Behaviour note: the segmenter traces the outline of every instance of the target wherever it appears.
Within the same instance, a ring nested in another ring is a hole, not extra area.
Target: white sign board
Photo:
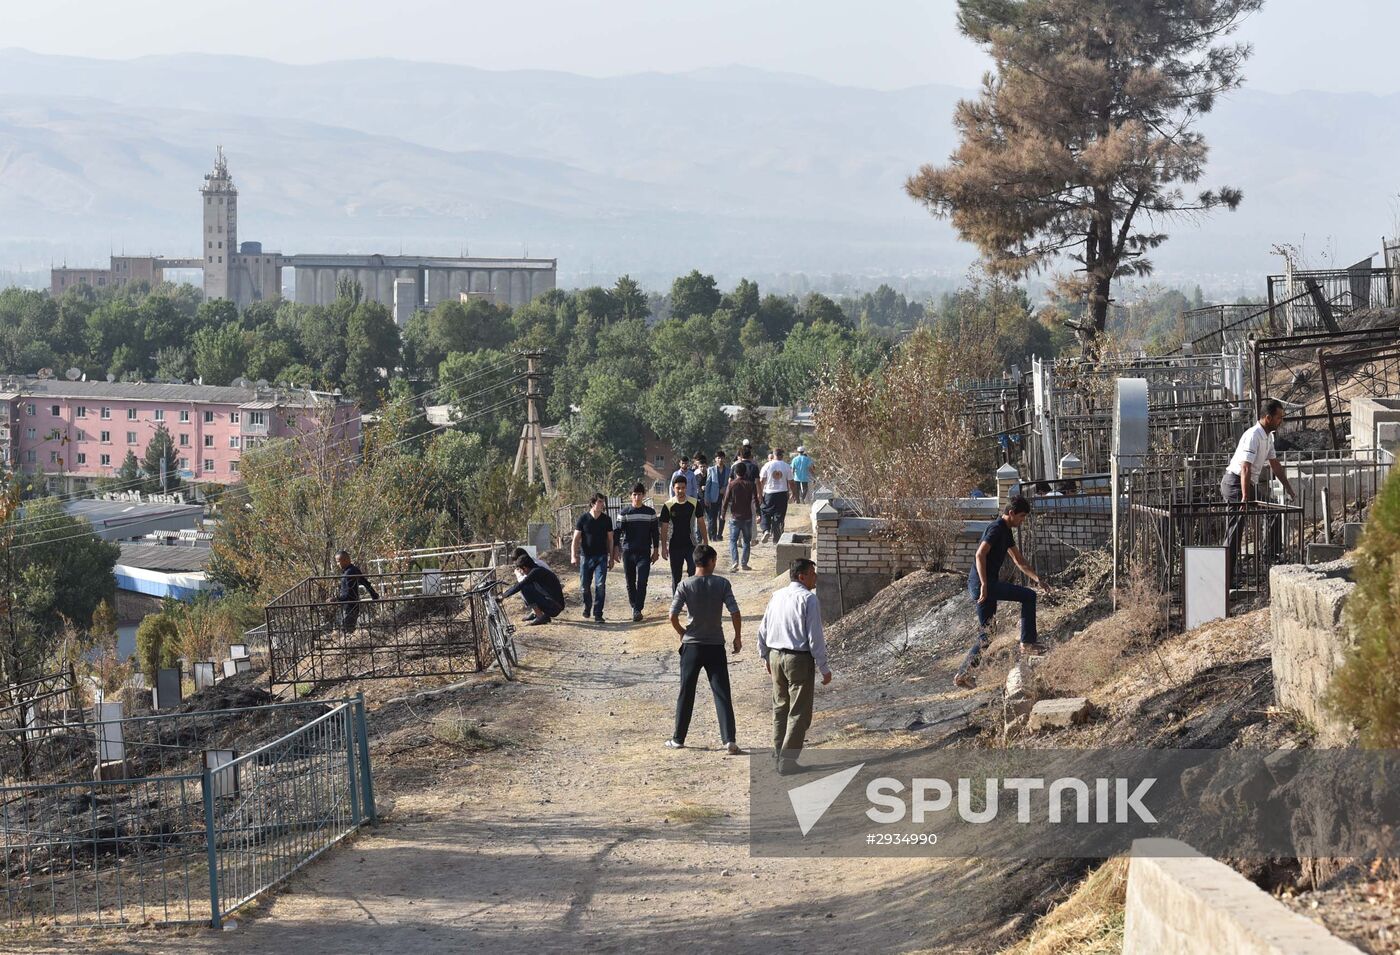
[[[1184,550],[1185,595],[1184,600],[1184,620],[1186,629],[1191,629],[1213,620],[1227,617],[1228,595],[1227,562],[1227,547],[1186,546]]]

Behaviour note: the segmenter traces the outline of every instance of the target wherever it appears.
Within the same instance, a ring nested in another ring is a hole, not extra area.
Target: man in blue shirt
[[[798,445],[796,454],[790,462],[795,484],[795,497],[796,503],[808,503],[811,499],[811,490],[810,486],[814,472],[812,458],[806,454],[804,446]]]
[[[1021,604],[1021,622],[1020,643],[1023,656],[1041,652],[1036,629],[1036,593],[1032,589],[1000,580],[1000,571],[1008,554],[1024,575],[1048,593],[1049,588],[1024,559],[1015,543],[1013,531],[1023,525],[1030,511],[1030,504],[1026,498],[1018,495],[1007,504],[1001,517],[987,526],[982,536],[968,577],[969,594],[976,603],[979,631],[954,679],[955,686],[966,688],[976,687],[976,680],[968,671],[977,665],[980,652],[988,641],[987,628],[997,609],[998,601],[1014,601]]]
[[[714,464],[706,469],[706,479],[702,489],[710,541],[722,541],[724,528],[720,512],[720,505],[729,484],[731,470],[726,461],[726,457],[723,451],[718,451],[714,457]]]

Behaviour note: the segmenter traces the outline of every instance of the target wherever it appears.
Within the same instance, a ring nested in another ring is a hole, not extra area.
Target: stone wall
[[[1320,746],[1346,746],[1354,737],[1354,729],[1334,716],[1323,702],[1332,678],[1343,662],[1351,638],[1343,618],[1346,601],[1354,586],[1350,578],[1352,560],[1346,559],[1311,565],[1279,565],[1270,570],[1272,665],[1277,704],[1297,712],[1316,728]]]
[[[1229,953],[1233,955],[1360,955],[1357,949],[1327,932],[1322,926],[1294,912],[1223,863],[1201,856],[1184,843],[1166,839],[1135,840],[1127,885],[1123,955],[1196,955],[1200,953]]]
[[[923,565],[917,555],[902,548],[879,533],[881,523],[878,519],[854,516],[848,503],[837,499],[815,501],[812,513],[813,557],[819,564],[819,594],[825,622],[831,622],[864,603],[891,582]],[[1104,546],[1110,534],[1111,518],[1103,499],[1074,506],[1067,498],[1063,504],[1048,507],[1042,499],[1035,502],[1036,510],[1021,531],[1021,546],[1039,572],[1056,573],[1084,552]],[[971,566],[985,526],[996,518],[1000,510],[994,498],[961,500],[962,523],[946,564],[964,573]],[[1015,572],[1008,561],[1005,576]]]

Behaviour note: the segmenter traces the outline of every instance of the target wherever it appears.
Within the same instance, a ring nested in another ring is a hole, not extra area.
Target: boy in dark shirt
[[[598,623],[604,623],[604,603],[606,591],[606,573],[613,565],[613,528],[610,516],[606,513],[607,497],[598,492],[592,498],[589,511],[578,518],[572,539],[570,563],[580,568],[580,590],[583,602],[583,615],[586,620],[591,616]]]
[[[694,550],[697,530],[700,543],[708,545],[708,538],[704,522],[700,518],[695,502],[688,495],[688,484],[684,477],[678,475],[673,480],[674,496],[663,505],[659,516],[660,524],[669,525],[669,534],[662,535],[662,556],[669,559],[673,578],[673,595],[682,577],[682,566],[686,576],[693,576],[695,572]]]
[[[557,576],[548,568],[525,555],[517,559],[516,566],[524,575],[517,584],[501,594],[501,601],[519,593],[534,613],[528,621],[528,625],[542,625],[562,613],[564,606],[564,597],[562,585]]]
[[[976,604],[979,632],[954,679],[955,685],[966,688],[974,687],[977,680],[967,671],[976,666],[982,649],[987,640],[987,626],[996,612],[999,599],[1021,603],[1021,648],[1023,656],[1041,651],[1036,628],[1036,594],[1032,589],[1000,580],[1000,571],[1008,554],[1025,576],[1048,593],[1049,588],[1025,560],[1015,543],[1013,531],[1023,525],[1030,511],[1030,505],[1026,498],[1018,495],[1008,503],[1002,515],[985,529],[969,573],[968,584],[970,595]]]
[[[630,506],[621,511],[614,539],[614,559],[622,559],[634,623],[641,620],[645,602],[651,564],[658,559],[660,543],[657,513],[654,509],[644,504],[646,485],[638,482],[632,489]]]

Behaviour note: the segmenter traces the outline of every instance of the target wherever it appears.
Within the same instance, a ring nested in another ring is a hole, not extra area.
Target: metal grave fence
[[[375,815],[363,698],[333,702],[295,703],[100,721],[92,725],[90,759],[78,772],[99,768],[90,780],[0,786],[0,830],[5,860],[0,872],[0,916],[7,928],[102,926],[205,922],[216,927],[231,912],[276,885]]]
[[[496,575],[493,568],[365,574],[380,596],[378,600],[335,601],[339,577],[308,577],[269,603],[265,609],[269,680],[273,687],[363,679],[467,674],[482,669],[481,638],[486,634],[483,600],[469,593],[475,585]]]

